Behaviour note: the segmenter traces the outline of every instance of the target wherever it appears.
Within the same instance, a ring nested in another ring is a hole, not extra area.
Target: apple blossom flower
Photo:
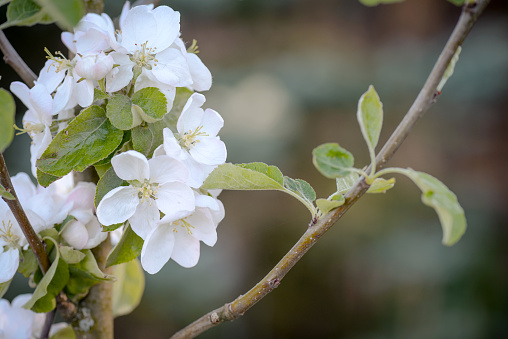
[[[174,46],[180,49],[187,59],[187,62],[191,76],[192,80],[192,84],[188,86],[191,90],[202,92],[200,91],[206,91],[210,89],[212,84],[212,77],[211,73],[198,56],[198,47],[194,39],[191,46],[186,50],[185,45],[182,40],[179,38],[175,40]]]
[[[194,212],[182,218],[176,219],[170,216],[166,216],[160,220],[154,228],[143,238],[144,242],[141,254],[141,262],[144,270],[151,274],[157,273],[167,262],[171,258],[180,265],[184,267],[192,267],[196,265],[200,256],[200,240],[209,246],[214,246],[217,240],[216,228],[218,224],[224,217],[224,209],[222,203],[218,200],[210,196],[196,194],[196,208]]]
[[[36,168],[35,164],[37,160],[47,148],[52,140],[50,128],[52,121],[52,115],[53,99],[47,88],[43,84],[36,83],[34,87],[30,89],[24,84],[20,82],[12,82],[9,89],[19,98],[28,109],[23,118],[23,131],[28,133],[32,140],[30,148],[31,156],[32,174],[36,177]]]
[[[25,339],[36,338],[40,335],[45,319],[45,314],[41,313],[36,313],[30,310],[24,309],[23,306],[32,296],[32,294],[22,294],[15,297],[10,304],[6,299],[0,299],[0,338],[11,339]]]
[[[90,249],[96,247],[107,238],[107,233],[102,231],[101,227],[94,213],[95,211],[94,200],[96,185],[92,183],[83,182],[79,182],[77,186],[67,195],[66,203],[71,203],[73,208],[67,213],[75,219],[68,222],[65,226],[62,232],[62,236],[65,241],[74,248],[79,250],[84,249]]]
[[[223,119],[217,112],[211,109],[203,110],[201,107],[204,103],[206,99],[202,94],[194,93],[185,105],[177,122],[177,133],[172,133],[167,127],[163,131],[163,149],[165,154],[180,160],[186,165],[189,170],[190,175],[188,183],[191,187],[197,188],[200,187],[208,175],[215,168],[226,161],[227,151],[225,145],[217,135],[219,131],[223,126]],[[160,149],[157,154],[161,154]]]
[[[0,279],[0,284],[11,280],[18,269],[20,254],[20,249],[27,244],[27,242],[12,212],[4,201],[0,201]]]
[[[160,212],[174,218],[178,218],[193,211],[195,207],[195,199],[192,190],[183,182],[187,179],[188,173],[184,165],[177,160],[164,155],[155,157],[149,160],[142,154],[136,151],[127,151],[112,158],[111,163],[116,174],[120,178],[129,182],[130,186],[120,186],[107,193],[102,199],[97,208],[97,216],[100,223],[107,226],[124,222],[129,219],[133,231],[143,238],[160,218]]]
[[[145,81],[155,79],[154,83],[144,87],[152,87],[157,86],[157,82],[174,87],[184,87],[192,84],[192,79],[185,55],[177,46],[171,46],[179,34],[180,26],[180,14],[167,6],[160,6],[154,9],[150,6],[138,6],[129,10],[121,20],[121,33],[118,37],[118,44],[111,56],[119,66],[114,68],[106,78],[106,91],[115,92],[128,85],[132,79],[136,79],[144,72]],[[169,97],[168,101],[172,102],[173,98]]]
[[[83,56],[77,55],[76,58],[77,59],[75,67],[75,71],[77,75],[83,78],[97,81],[102,79],[113,69],[114,61],[112,55],[107,55],[102,51],[97,54],[92,54]]]

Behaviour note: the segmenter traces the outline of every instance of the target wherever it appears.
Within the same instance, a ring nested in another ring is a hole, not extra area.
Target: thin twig
[[[30,88],[34,86],[34,81],[36,81],[37,77],[19,55],[10,43],[4,33],[0,29],[0,48],[4,56],[4,61],[12,67],[25,83]]]
[[[54,321],[56,313],[56,308],[46,314],[46,316],[43,328],[40,335],[40,339],[46,339],[49,337],[49,333],[52,325]]]
[[[363,177],[345,195],[346,201],[344,205],[322,217],[316,224],[310,226],[294,246],[264,278],[248,292],[229,303],[206,314],[172,336],[171,339],[192,338],[209,329],[223,322],[233,320],[241,316],[256,303],[278,286],[283,278],[288,272],[318,240],[322,235],[332,227],[367,190],[369,186],[365,182]],[[386,162],[390,159],[407,136],[415,123],[436,100],[438,95],[436,88],[456,50],[462,43],[480,14],[488,4],[489,0],[478,0],[472,4],[466,5],[463,9],[458,22],[433,69],[415,101],[399,125],[376,158],[378,168],[382,168]]]

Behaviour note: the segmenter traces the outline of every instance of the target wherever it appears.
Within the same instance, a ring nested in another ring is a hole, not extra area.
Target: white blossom
[[[10,304],[6,299],[0,299],[0,338],[7,339],[27,339],[36,338],[40,335],[44,322],[45,314],[41,313],[36,313],[30,310],[24,309],[23,306],[32,296],[31,294],[22,294],[15,297]]]
[[[97,216],[100,223],[106,226],[129,221],[133,230],[142,238],[146,236],[160,218],[160,212],[172,217],[178,218],[194,210],[195,200],[192,190],[182,182],[187,179],[188,173],[184,165],[177,160],[166,156],[158,156],[148,160],[141,153],[134,151],[128,151],[115,156],[111,161],[114,171],[118,177],[129,182],[130,186],[120,186],[107,193],[102,199],[97,208]]]

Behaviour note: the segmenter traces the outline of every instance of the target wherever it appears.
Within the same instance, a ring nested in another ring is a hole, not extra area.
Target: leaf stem
[[[9,64],[25,83],[30,88],[34,86],[34,83],[37,79],[37,77],[19,55],[13,47],[1,29],[0,32],[0,49],[4,55],[4,59],[5,63]]]
[[[307,207],[313,217],[315,217],[317,214],[317,210],[315,206],[311,203],[310,203],[306,200],[296,193],[290,190],[286,189],[281,189],[280,191],[284,192],[292,196],[298,200]]]
[[[263,279],[245,294],[237,298],[232,302],[225,305],[206,314],[172,336],[171,339],[193,338],[203,332],[223,322],[234,320],[242,315],[270,292],[278,286],[283,278],[289,271],[317,241],[321,237],[340,219],[359,198],[365,194],[369,187],[364,178],[361,178],[345,195],[345,204],[336,209],[331,211],[318,220],[315,225],[308,229],[291,249]],[[436,89],[451,59],[470,31],[472,27],[489,2],[489,0],[478,0],[464,6],[457,24],[422,89],[413,104],[376,158],[378,168],[382,167],[393,155],[407,136],[415,123],[436,100]],[[372,169],[368,168],[367,172]]]

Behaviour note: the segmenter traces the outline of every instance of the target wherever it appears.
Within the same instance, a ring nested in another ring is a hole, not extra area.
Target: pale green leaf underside
[[[144,291],[145,283],[144,274],[138,258],[114,267],[114,274],[117,278],[117,280],[113,286],[113,316],[116,317],[129,314],[139,305]]]
[[[15,197],[0,184],[0,196],[8,200],[15,200]]]
[[[446,70],[445,71],[441,80],[437,87],[437,91],[441,91],[448,80],[453,74],[454,73],[454,69],[456,64],[459,59],[459,55],[460,55],[462,49],[459,45],[451,60]]]
[[[337,193],[342,194],[346,193],[351,187],[353,187],[360,177],[357,173],[353,172],[348,175],[343,177],[341,177],[336,179]]]
[[[341,194],[337,200],[333,199],[333,200],[322,199],[318,199],[316,200],[316,204],[320,211],[324,214],[325,214],[332,210],[341,206],[345,203],[345,198]]]
[[[380,193],[384,193],[388,190],[394,187],[395,183],[395,178],[391,178],[387,180],[382,178],[376,178],[367,191],[367,193],[373,194]]]
[[[371,84],[368,90],[361,96],[358,104],[357,117],[361,130],[363,136],[370,150],[374,150],[378,143],[380,133],[383,121],[383,111],[382,104],[378,95],[373,86]]]
[[[401,172],[407,176],[421,189],[422,193],[421,199],[423,203],[435,209],[440,220],[443,231],[443,244],[450,246],[457,242],[462,236],[466,229],[466,220],[464,212],[457,199],[456,195],[452,192],[440,181],[427,173],[415,171],[411,169],[401,169]]]
[[[315,166],[324,176],[332,179],[342,177],[349,175],[354,164],[354,158],[352,154],[340,146],[336,143],[328,143],[316,147],[313,151],[313,162]]]
[[[14,122],[15,112],[15,105],[14,100],[12,96],[9,92],[2,88],[0,90],[0,154],[10,145],[14,136],[14,130],[13,126],[15,121]]]

